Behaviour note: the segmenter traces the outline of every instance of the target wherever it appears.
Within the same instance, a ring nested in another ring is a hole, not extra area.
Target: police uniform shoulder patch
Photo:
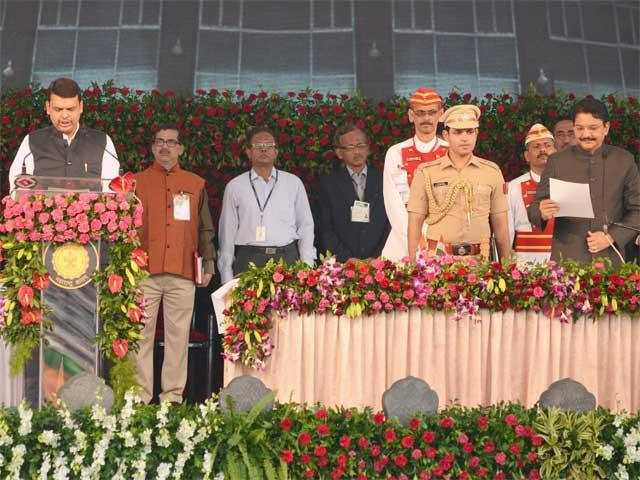
[[[500,170],[500,167],[494,162],[481,158],[477,157],[479,161],[481,164],[489,166],[497,170]]]
[[[435,160],[421,164],[418,168],[419,169],[425,169],[438,165],[440,165],[442,161],[440,158],[435,159]]]

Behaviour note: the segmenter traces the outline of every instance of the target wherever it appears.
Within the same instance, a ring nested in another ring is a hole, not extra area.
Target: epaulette
[[[500,171],[500,167],[494,162],[479,157],[475,157],[479,160],[480,163],[491,167],[495,169]]]
[[[416,170],[416,171],[419,170],[426,169],[426,168],[438,165],[442,164],[441,163],[441,161],[438,157],[438,159],[424,163],[418,166]]]

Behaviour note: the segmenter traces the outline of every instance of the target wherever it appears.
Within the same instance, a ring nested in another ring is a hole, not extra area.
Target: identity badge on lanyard
[[[275,174],[275,179],[274,184],[269,193],[263,205],[261,204],[259,199],[254,185],[251,179],[251,175],[249,175],[249,179],[252,190],[257,204],[260,212],[260,223],[256,227],[255,242],[262,242],[266,241],[266,227],[263,220],[265,210],[269,202],[278,180],[278,172],[276,169]]]
[[[190,221],[190,199],[188,194],[182,192],[179,194],[174,194],[173,198],[173,202],[174,220],[185,221]]]

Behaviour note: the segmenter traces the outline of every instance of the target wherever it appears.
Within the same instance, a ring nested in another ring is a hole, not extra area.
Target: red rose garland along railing
[[[3,289],[0,299],[0,334],[6,343],[13,346],[11,365],[13,373],[19,372],[40,340],[40,324],[47,329],[53,328],[38,293],[49,286],[49,276],[42,257],[41,241],[57,243],[77,242],[82,244],[100,239],[109,241],[109,263],[105,269],[95,273],[93,279],[100,294],[99,313],[104,325],[95,340],[105,358],[112,360],[115,365],[112,375],[123,388],[133,383],[133,370],[127,359],[128,351],[137,349],[145,316],[145,302],[139,285],[146,276],[147,255],[140,247],[138,231],[142,223],[142,206],[136,197],[127,198],[126,192],[131,189],[131,173],[112,181],[110,187],[118,193],[69,193],[46,196],[42,194],[24,195],[18,201],[6,196],[2,201],[4,209],[0,218],[0,251],[3,258],[1,277]]]

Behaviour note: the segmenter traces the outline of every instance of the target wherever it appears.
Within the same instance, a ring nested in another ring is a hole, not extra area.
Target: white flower
[[[186,419],[182,419],[179,426],[176,436],[177,440],[184,444],[193,437],[196,427],[196,423],[190,420]]]
[[[4,465],[5,461],[4,455],[0,454],[0,467]]]
[[[210,451],[206,450],[208,451],[205,451],[203,459],[202,472],[205,480],[209,479],[212,471],[213,465],[213,458]]]
[[[13,442],[13,438],[9,434],[9,428],[4,418],[0,416],[0,447],[4,445],[10,446]]]
[[[613,446],[609,445],[601,445],[596,452],[596,455],[601,457],[606,460],[610,460],[613,456],[614,450]]]
[[[32,421],[33,411],[29,407],[25,401],[22,401],[18,407],[20,418],[20,425],[18,430],[19,436],[25,436],[31,433],[32,427],[31,419]]]
[[[47,480],[48,478],[48,473],[51,467],[50,458],[50,454],[47,452],[48,453],[44,453],[42,461],[39,472],[39,479],[42,480]]]
[[[54,477],[53,475],[54,480],[68,480],[70,471],[67,465],[67,459],[63,453],[59,453],[54,463]]]
[[[615,474],[615,478],[618,480],[629,480],[629,476],[628,473],[623,465],[619,465],[618,468],[617,472]]]
[[[37,438],[40,443],[53,447],[57,446],[59,441],[60,435],[56,433],[51,430],[44,430],[39,434]]]
[[[171,465],[168,463],[162,463],[158,466],[157,473],[157,480],[166,480],[169,476],[171,472]]]
[[[156,444],[161,447],[163,448],[167,448],[169,447],[171,443],[167,429],[163,428],[161,428],[159,432],[159,434],[156,439]]]
[[[8,475],[7,480],[11,479],[20,480],[20,470],[24,461],[24,456],[26,452],[26,448],[24,444],[18,444],[12,448],[12,456],[7,468]]]
[[[225,477],[223,472],[218,472],[220,473],[217,473],[214,479],[215,480],[225,480]]]
[[[613,425],[616,427],[620,427],[620,426],[625,419],[627,417],[623,414],[617,414],[613,422]]]

